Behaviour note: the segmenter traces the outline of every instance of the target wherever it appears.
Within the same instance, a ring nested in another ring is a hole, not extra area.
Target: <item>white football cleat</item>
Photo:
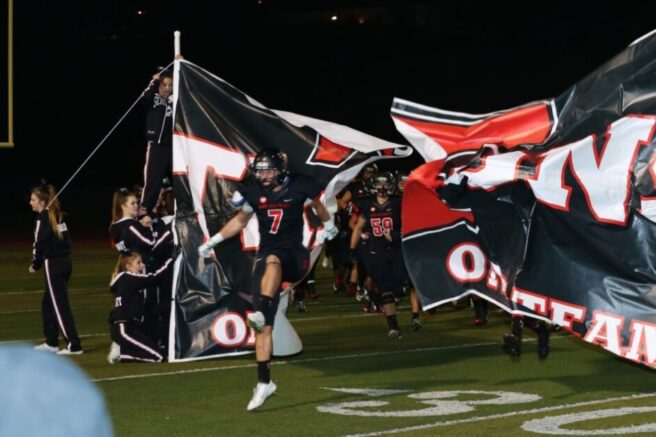
[[[120,361],[120,347],[116,342],[112,342],[110,346],[110,349],[107,358],[108,363],[113,364],[114,364]]]
[[[43,351],[47,352],[56,353],[59,351],[59,347],[51,346],[44,342],[44,343],[34,347],[35,350]]]
[[[257,332],[262,332],[265,325],[265,319],[263,313],[259,311],[253,313],[249,313],[247,317],[247,322],[248,326]]]
[[[253,391],[253,395],[247,407],[247,411],[251,411],[261,406],[269,396],[270,396],[275,392],[277,388],[276,384],[272,380],[268,383],[258,383]]]

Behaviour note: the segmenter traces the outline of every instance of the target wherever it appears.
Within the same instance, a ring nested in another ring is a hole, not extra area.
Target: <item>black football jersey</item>
[[[366,223],[365,229],[368,230],[369,236],[368,244],[369,250],[373,251],[400,247],[401,239],[401,198],[394,196],[389,198],[385,204],[381,205],[373,198],[363,201],[360,205],[360,215],[365,219]],[[390,241],[384,236],[385,230],[389,230],[392,240]]]
[[[242,194],[257,216],[260,239],[259,251],[275,248],[293,248],[302,244],[304,223],[303,215],[306,202],[316,199],[320,194],[320,187],[313,180],[301,175],[287,176],[280,191],[266,190],[256,183],[249,183],[243,189]]]

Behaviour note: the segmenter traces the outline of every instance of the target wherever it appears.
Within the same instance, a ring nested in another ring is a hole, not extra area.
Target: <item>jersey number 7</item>
[[[273,220],[270,231],[268,232],[271,234],[277,234],[277,231],[278,232],[283,215],[283,210],[281,209],[272,209],[267,211],[268,216],[273,218]]]

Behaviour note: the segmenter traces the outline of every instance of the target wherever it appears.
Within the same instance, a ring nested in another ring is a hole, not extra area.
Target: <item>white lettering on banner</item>
[[[452,278],[457,281],[462,283],[479,281],[485,276],[487,259],[480,247],[474,243],[461,243],[454,247],[449,253],[446,260],[447,265],[447,269]]]
[[[527,176],[526,180],[534,193],[536,200],[554,209],[567,211],[569,208],[569,200],[571,193],[571,188],[565,185],[565,175],[564,168],[569,156],[569,147],[565,146],[547,151],[542,155],[542,159],[535,169],[535,176]]]
[[[630,326],[631,336],[627,345],[623,347],[621,334],[625,321],[623,316],[597,310],[593,312],[587,331],[583,338],[587,342],[598,345],[620,356],[656,368],[656,324],[639,320],[632,320]],[[506,279],[498,266],[487,261],[487,257],[476,243],[472,242],[458,243],[448,254],[445,262],[447,271],[453,280],[462,283],[478,282],[485,279],[485,286],[491,290],[505,296]],[[585,318],[588,308],[548,297],[528,290],[512,287],[509,300],[519,304],[548,319],[553,323],[571,331],[574,335],[582,336],[573,324],[586,324]]]
[[[522,151],[518,151],[494,155],[489,155],[483,158],[479,167],[465,170],[459,174],[464,175],[469,178],[467,185],[472,188],[482,188],[488,190],[493,189],[500,185],[517,180],[517,168],[519,163],[525,155]]]
[[[651,413],[656,411],[656,407],[624,407],[622,408],[608,409],[592,411],[585,411],[530,420],[523,423],[521,427],[523,430],[540,434],[557,435],[620,435],[642,433],[652,433],[656,432],[656,423],[648,423],[637,425],[629,425],[624,427],[596,429],[570,429],[564,428],[561,426],[577,423],[614,417],[645,413]]]
[[[630,178],[632,167],[640,147],[647,144],[652,136],[655,122],[654,118],[626,117],[613,123],[608,130],[604,145],[599,156],[594,145],[594,136],[588,137],[571,148],[572,170],[585,195],[590,210],[597,221],[622,225],[626,224],[628,217],[628,203],[630,192]]]
[[[638,362],[643,362],[652,366],[656,366],[656,324],[637,320],[632,322],[630,327],[631,335],[630,344],[625,353],[625,358]]]
[[[468,187],[490,190],[514,180],[525,179],[539,202],[555,209],[569,211],[571,188],[565,184],[565,166],[569,162],[572,173],[584,193],[589,210],[597,221],[611,224],[626,225],[628,218],[628,203],[630,195],[630,178],[635,160],[641,147],[651,141],[656,123],[656,118],[644,116],[627,116],[611,124],[605,136],[605,142],[599,154],[595,145],[597,138],[593,134],[575,142],[549,150],[537,156],[538,162],[535,168],[535,175],[524,175],[517,172],[518,165],[527,154],[518,151],[484,157],[480,168],[464,170],[461,174],[468,176]]]
[[[551,312],[551,320],[557,325],[570,330],[573,330],[573,322],[583,323],[586,311],[585,307],[553,299],[549,299],[549,304]]]
[[[488,275],[486,285],[489,288],[495,291],[498,291],[505,296],[507,292],[508,282],[506,277],[501,271],[500,267],[495,264],[490,262]]]
[[[370,417],[418,417],[450,415],[473,411],[477,405],[490,405],[528,403],[537,401],[542,398],[538,395],[512,392],[469,390],[462,390],[458,391],[438,391],[409,394],[408,398],[416,400],[421,403],[432,407],[409,410],[390,411],[384,410],[373,410],[369,408],[388,406],[388,401],[357,401],[323,405],[316,407],[319,412],[342,415]],[[373,389],[354,389],[351,393],[361,393],[371,397],[398,394],[381,392],[377,394],[369,392]],[[460,396],[470,397],[474,396],[484,398],[482,399],[456,400]],[[345,389],[334,389],[339,392]]]
[[[210,331],[215,342],[222,347],[233,348],[241,346],[252,346],[250,343],[250,337],[255,337],[252,332],[247,340],[247,333],[252,330],[248,328],[244,319],[239,313],[233,312],[219,313],[212,324]]]
[[[618,355],[622,355],[620,347],[621,345],[621,332],[624,322],[624,317],[600,311],[593,311],[592,324],[583,339],[588,342],[594,344],[599,344],[606,349]]]

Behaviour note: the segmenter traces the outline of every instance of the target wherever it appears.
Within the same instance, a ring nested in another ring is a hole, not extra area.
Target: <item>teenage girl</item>
[[[44,295],[42,301],[42,313],[43,331],[46,339],[44,343],[34,348],[36,349],[66,355],[77,355],[83,352],[68,298],[67,285],[72,272],[72,265],[70,256],[71,250],[68,228],[64,220],[59,201],[55,197],[55,191],[53,186],[45,183],[31,190],[30,205],[37,214],[35,221],[33,253],[33,259],[29,269],[29,273],[34,273],[44,267],[46,283]],[[67,342],[66,348],[59,351],[59,330]]]

